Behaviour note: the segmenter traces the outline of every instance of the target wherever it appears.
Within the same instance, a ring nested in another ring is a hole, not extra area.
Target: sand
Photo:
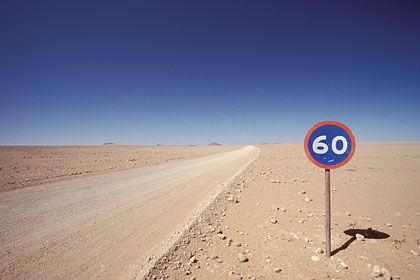
[[[209,155],[215,153],[233,150],[238,148],[238,146],[137,146],[111,145],[104,145],[102,146],[0,146],[0,192],[13,189],[70,179],[76,177],[82,177],[94,174],[105,174],[111,171],[128,169],[138,167],[149,166],[172,161]]]
[[[257,159],[229,184],[222,187],[221,192],[194,220],[174,241],[173,245],[162,255],[150,261],[152,268],[144,278],[149,279],[371,279],[373,270],[383,270],[385,280],[387,272],[395,279],[418,279],[420,269],[420,143],[358,143],[354,157],[347,165],[331,171],[332,221],[332,256],[329,260],[322,251],[325,250],[324,183],[324,170],[313,165],[306,157],[302,145],[258,145],[260,153]],[[53,153],[56,147],[32,148],[9,151],[10,147],[0,149],[2,155],[1,170],[4,190],[23,186],[45,187],[42,169],[56,179],[64,182],[75,176],[81,180],[93,176],[81,170],[96,172],[98,176],[133,168],[135,164],[141,169],[146,167],[146,161],[158,166],[168,160],[176,162],[181,158],[196,157],[213,153],[218,149],[231,150],[235,148],[222,146],[202,147],[144,147],[69,147],[69,151]],[[47,159],[40,156],[26,169],[31,159],[26,157],[37,153],[51,156]],[[25,178],[41,179],[37,183],[25,184]],[[165,153],[158,154],[159,148],[165,149]],[[83,172],[76,175],[68,175],[73,172]],[[0,197],[11,192],[5,190]],[[360,240],[355,239],[356,233],[365,237],[358,236]],[[48,149],[47,153],[42,153],[41,149]],[[30,178],[32,172],[38,175]],[[107,168],[119,169],[113,171]]]
[[[132,278],[147,270],[147,265],[158,255],[173,244],[174,237],[180,234],[199,213],[223,185],[255,159],[259,149],[249,146],[231,151],[190,159],[179,160],[146,167],[141,167],[82,177],[2,192],[0,196],[0,253],[0,279],[97,279],[98,277],[107,279]]]
[[[369,279],[375,266],[385,269],[395,279],[417,279],[420,274],[420,171],[420,143],[360,143],[352,160],[347,165],[331,171],[332,205],[332,246],[333,256],[329,259],[321,252],[325,249],[324,218],[324,171],[310,163],[303,151],[302,145],[260,145],[261,154],[247,174],[222,195],[190,229],[181,240],[155,267],[147,278],[162,277],[169,279]],[[365,239],[359,241],[353,236],[357,233],[364,235]]]

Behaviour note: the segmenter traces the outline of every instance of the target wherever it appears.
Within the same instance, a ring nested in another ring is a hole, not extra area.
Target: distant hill
[[[114,145],[116,144],[111,142],[107,142],[102,145]]]
[[[212,143],[208,144],[208,146],[220,146],[221,144],[214,142],[210,142]]]

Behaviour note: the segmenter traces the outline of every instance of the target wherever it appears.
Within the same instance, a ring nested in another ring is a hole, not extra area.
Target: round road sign
[[[352,157],[355,151],[356,142],[352,133],[348,127],[341,123],[334,121],[325,121],[318,123],[311,128],[306,135],[304,145],[305,152],[311,162],[320,167],[327,169],[333,169],[345,165]]]

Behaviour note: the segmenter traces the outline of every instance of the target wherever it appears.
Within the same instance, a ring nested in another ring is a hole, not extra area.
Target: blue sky
[[[341,121],[352,129],[357,141],[420,141],[420,1],[414,1],[94,1],[46,1],[2,0],[0,4],[0,144],[100,144],[107,142],[126,144],[205,144],[215,141],[225,144],[254,144],[263,142],[302,143],[306,133],[313,124],[325,120]]]

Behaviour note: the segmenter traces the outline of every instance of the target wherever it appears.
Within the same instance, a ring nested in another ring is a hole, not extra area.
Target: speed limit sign
[[[305,152],[311,162],[320,167],[325,169],[325,216],[326,253],[327,257],[331,257],[331,210],[330,187],[330,169],[334,169],[344,165],[351,159],[355,151],[356,142],[351,130],[343,124],[336,121],[323,121],[315,125],[307,132],[304,143]]]
[[[351,159],[354,153],[356,144],[354,136],[348,127],[343,124],[336,121],[323,121],[313,126],[308,132],[305,138],[304,148],[309,160],[317,166],[327,169],[334,169],[344,165]]]

